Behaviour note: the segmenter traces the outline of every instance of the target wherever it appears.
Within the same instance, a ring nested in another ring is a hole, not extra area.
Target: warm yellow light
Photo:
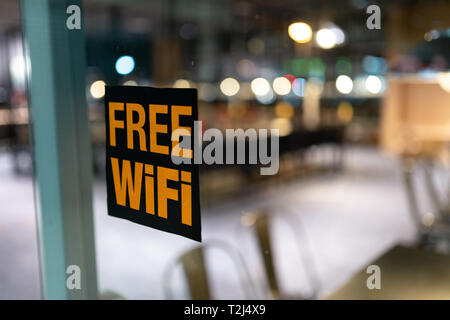
[[[343,101],[344,102],[340,102],[337,108],[337,115],[340,120],[347,123],[351,121],[353,117],[354,111],[353,107],[349,102]]]
[[[381,92],[382,88],[382,82],[380,78],[376,76],[372,75],[371,75],[369,76],[368,76],[365,82],[366,89],[371,93],[373,94],[377,94]]]
[[[282,137],[282,136],[286,136],[292,133],[293,129],[292,123],[290,119],[284,118],[274,118],[270,123],[270,128],[273,129],[278,129],[278,135]]]
[[[126,86],[137,86],[138,84],[136,81],[132,80],[128,80],[124,82],[123,85]]]
[[[232,96],[236,95],[239,91],[240,89],[240,85],[238,81],[235,79],[230,77],[225,79],[220,83],[220,89],[223,94],[227,96]]]
[[[233,102],[228,104],[228,109],[227,111],[229,115],[233,118],[240,119],[238,118],[243,118],[246,112],[246,104],[241,101],[236,100],[236,101]]]
[[[105,82],[101,80],[96,80],[98,81],[93,82],[90,87],[90,93],[93,98],[97,99],[102,98],[105,94]]]
[[[312,37],[312,31],[311,27],[307,24],[302,22],[292,23],[288,28],[288,31],[289,35],[295,42],[300,43],[306,43],[310,41]]]
[[[279,77],[273,80],[273,88],[275,92],[279,95],[286,95],[290,92],[291,88],[291,84],[289,80],[287,78],[283,77]]]
[[[437,79],[440,86],[446,91],[450,93],[450,72],[441,72],[443,73],[439,73]]]
[[[324,49],[328,49],[332,48],[336,45],[336,41],[337,42],[335,33],[332,30],[328,29],[322,29],[317,32],[316,37],[316,41],[319,46]]]
[[[266,79],[262,78],[257,78],[251,81],[251,88],[254,94],[258,96],[264,96],[268,94],[271,90],[269,82]]]
[[[352,79],[348,76],[344,75],[340,75],[336,80],[336,87],[339,92],[344,94],[348,94],[352,91],[353,87],[353,83]]]
[[[425,226],[430,227],[434,224],[435,220],[435,217],[433,213],[429,212],[426,212],[422,217],[422,222]]]
[[[191,86],[190,87],[190,82],[187,80],[183,79],[179,79],[175,81],[173,85],[173,88],[190,88]]]
[[[277,103],[275,107],[275,113],[277,117],[282,118],[292,118],[294,114],[294,109],[291,104],[281,101]]]

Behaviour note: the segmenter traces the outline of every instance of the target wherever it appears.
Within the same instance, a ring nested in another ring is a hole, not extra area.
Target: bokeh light
[[[353,87],[353,83],[352,79],[348,76],[344,75],[340,75],[336,80],[336,87],[339,92],[344,94],[348,94],[352,91]]]
[[[286,136],[293,132],[293,128],[292,123],[290,119],[284,118],[274,118],[270,123],[270,128],[273,129],[278,129],[279,131],[279,136]]]
[[[305,58],[297,58],[293,59],[290,59],[288,63],[288,68],[286,68],[286,71],[291,72],[296,75],[301,77],[302,76],[307,76],[309,71],[309,60]]]
[[[251,88],[253,92],[256,96],[263,96],[269,94],[269,93],[271,90],[269,82],[264,78],[260,78],[262,77],[258,78],[255,78],[251,83]]]
[[[223,94],[227,96],[232,96],[236,95],[239,91],[240,87],[239,82],[235,79],[230,77],[225,79],[220,83],[220,89]]]
[[[325,74],[326,70],[326,65],[324,61],[320,58],[316,58],[318,57],[309,59],[308,64],[308,75],[314,77],[321,77]]]
[[[370,74],[382,74],[386,72],[387,70],[387,64],[384,58],[371,56],[365,56],[363,59],[362,64],[364,71]]]
[[[291,84],[293,83],[296,78],[296,77],[290,74],[286,75],[284,77],[289,80]]]
[[[296,96],[300,97],[304,97],[305,91],[305,79],[301,78],[298,78],[294,80],[292,84],[292,91]]]
[[[132,56],[122,56],[121,57],[117,59],[115,66],[117,73],[124,75],[130,74],[134,69],[135,67],[135,62]]]
[[[102,98],[105,94],[105,82],[102,80],[98,80],[94,82],[93,82],[90,87],[90,93],[93,98],[97,99]]]
[[[285,77],[277,77],[279,78],[275,78],[273,82],[273,88],[275,92],[279,95],[287,95],[291,90],[291,82]]]
[[[256,95],[256,100],[262,104],[271,104],[275,102],[276,98],[276,96],[271,88],[269,86],[269,90],[266,94],[262,95]]]
[[[365,86],[368,92],[372,93],[373,94],[377,94],[381,92],[382,90],[383,85],[382,80],[377,76],[371,75],[367,77],[365,81]]]
[[[9,63],[9,68],[13,84],[19,87],[23,87],[25,85],[26,65],[26,61],[22,55],[18,55],[13,57],[12,57]]]
[[[337,75],[346,74],[350,74],[352,70],[352,64],[350,59],[346,57],[340,57],[337,59],[336,66],[336,73]]]
[[[293,106],[289,103],[284,101],[281,101],[277,103],[275,107],[275,113],[277,117],[282,118],[292,118],[294,114],[294,110]]]
[[[336,38],[335,34],[332,30],[324,28],[319,30],[316,35],[316,41],[319,46],[324,49],[329,49],[333,48],[336,44]]]
[[[123,85],[126,86],[136,86],[139,84],[134,80],[128,80],[124,82]]]
[[[353,118],[354,113],[354,109],[352,105],[348,102],[347,101],[343,101],[341,102],[340,102],[337,108],[337,115],[340,120],[346,123],[350,122]]]
[[[188,80],[182,79],[178,79],[174,82],[173,87],[174,88],[191,88],[190,82]]]
[[[345,34],[343,30],[337,26],[334,25],[329,29],[333,32],[335,39],[336,44],[339,45],[343,44],[345,41]]]
[[[288,33],[289,35],[295,42],[300,43],[306,43],[310,41],[312,37],[312,31],[311,27],[307,24],[303,22],[292,23],[288,28]]]

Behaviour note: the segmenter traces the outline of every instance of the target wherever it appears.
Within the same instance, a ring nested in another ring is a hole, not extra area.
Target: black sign
[[[198,165],[193,164],[193,150],[179,144],[179,140],[190,139],[193,147],[194,121],[198,119],[197,100],[197,91],[193,89],[173,89],[127,86],[107,86],[105,98],[107,199],[109,215],[129,220],[150,227],[184,236],[201,242],[201,230]],[[173,157],[188,160],[181,163],[173,161]]]

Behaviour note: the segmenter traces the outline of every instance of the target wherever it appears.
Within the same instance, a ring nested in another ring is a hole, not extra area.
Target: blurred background
[[[185,298],[386,298],[372,294],[357,280],[365,275],[365,268],[381,257],[384,269],[393,271],[391,298],[450,298],[450,274],[440,270],[450,262],[450,98],[450,2],[442,0],[381,1],[353,0],[334,1],[326,0],[198,0],[194,1],[174,0],[93,0],[83,2],[82,12],[87,66],[85,74],[93,161],[94,218],[99,289],[103,298],[152,299]],[[106,216],[104,94],[104,84],[198,89],[199,117],[205,128],[276,128],[280,130],[280,172],[274,176],[260,176],[257,166],[201,166],[200,174],[204,246],[199,247],[193,241]],[[0,8],[0,299],[41,298],[33,183],[33,161],[30,135],[21,21],[18,1],[2,0]],[[410,272],[424,275],[414,294],[394,280]],[[368,29],[366,8],[375,3],[381,10],[380,29]]]

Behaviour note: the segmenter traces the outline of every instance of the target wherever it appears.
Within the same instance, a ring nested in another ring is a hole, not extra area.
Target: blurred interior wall
[[[386,13],[387,21],[386,33],[387,41],[385,48],[385,53],[389,63],[394,63],[404,55],[411,48],[424,39],[424,34],[433,29],[441,29],[450,27],[449,23],[450,1],[446,0],[436,0],[434,1],[426,0],[420,1],[393,1],[388,4],[387,8],[388,12]]]
[[[422,154],[432,155],[440,153],[445,146],[446,142],[450,140],[450,103],[449,94],[437,83],[426,82],[415,77],[401,79],[390,79],[387,91],[383,102],[381,124],[381,144],[382,148],[390,152],[415,155]]]

